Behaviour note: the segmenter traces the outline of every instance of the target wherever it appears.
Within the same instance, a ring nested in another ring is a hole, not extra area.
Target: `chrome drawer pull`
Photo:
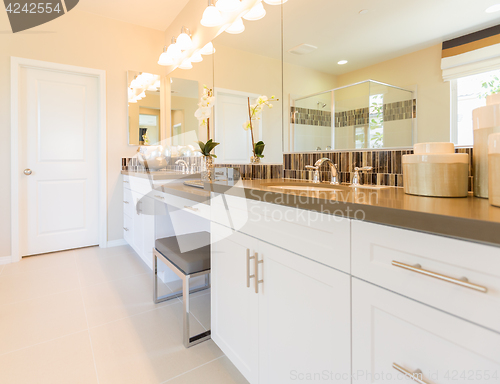
[[[164,197],[156,195],[154,197],[161,200],[164,200]]]
[[[420,266],[413,266],[402,263],[396,261],[392,261],[392,265],[401,268],[441,280],[445,281],[464,287],[478,291],[483,293],[487,293],[488,289],[485,287],[470,283],[466,279],[462,280],[453,278],[433,272],[422,269]]]
[[[126,184],[130,183],[127,181],[123,181],[123,183],[128,183]]]
[[[406,370],[402,367],[395,363],[393,363],[393,368],[402,373],[409,378],[414,381],[420,384],[428,384],[427,382],[422,379],[422,374],[420,370],[418,370],[414,373],[412,373]]]
[[[250,279],[255,278],[255,275],[250,275],[250,260],[255,259],[255,256],[251,257],[250,256],[250,249],[247,249],[246,261],[247,269],[247,288],[250,288]]]
[[[255,253],[254,259],[255,267],[255,293],[259,294],[259,284],[263,284],[263,280],[259,280],[259,264],[263,264],[264,261],[262,260],[259,261],[258,257],[258,253]]]
[[[128,201],[124,201],[125,204],[129,204],[129,202]]]
[[[129,230],[129,229],[124,227],[123,229],[128,232]]]
[[[184,206],[185,209],[187,209],[191,210],[195,212],[199,211],[199,209],[197,208],[195,208],[191,206]]]

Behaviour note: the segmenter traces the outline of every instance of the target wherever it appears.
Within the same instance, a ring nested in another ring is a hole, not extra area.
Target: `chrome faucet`
[[[355,173],[353,177],[352,185],[355,186],[359,186],[361,185],[360,181],[360,177],[359,172],[362,171],[369,171],[373,170],[373,167],[369,166],[364,166],[366,167],[355,167]]]
[[[189,167],[186,161],[182,159],[178,160],[174,163],[177,165],[181,164],[183,166],[182,173],[190,174],[189,173]]]
[[[317,183],[321,182],[321,177],[319,171],[321,167],[325,162],[329,165],[331,174],[331,179],[330,184],[336,185],[340,185],[339,180],[340,176],[338,170],[337,165],[332,162],[329,158],[322,158],[316,162],[314,166],[309,165],[305,167],[308,169],[314,170],[313,179],[313,183]]]

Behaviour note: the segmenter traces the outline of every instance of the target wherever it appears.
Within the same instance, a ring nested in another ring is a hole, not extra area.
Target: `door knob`
[[[30,169],[26,169],[25,168],[24,173],[26,176],[30,176],[32,174],[32,170]]]

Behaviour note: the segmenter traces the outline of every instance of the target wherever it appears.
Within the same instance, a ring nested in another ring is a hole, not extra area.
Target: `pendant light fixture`
[[[226,32],[232,34],[239,34],[243,32],[244,32],[245,28],[243,21],[241,17],[238,17],[234,22],[234,23],[229,26],[225,31]]]
[[[176,43],[177,41],[175,37],[172,37],[171,43],[167,50],[167,55],[175,62],[181,58],[182,52],[181,50]]]
[[[215,47],[214,49],[213,44],[212,42],[208,42],[200,51],[200,53],[203,55],[210,55],[216,52]]]
[[[226,12],[228,13],[236,11],[240,5],[241,5],[240,0],[218,0],[216,4],[217,9],[221,12]]]
[[[285,3],[289,0],[264,0],[264,2],[270,5],[280,5]]]
[[[208,2],[208,6],[205,10],[202,17],[201,24],[206,27],[216,27],[222,25],[223,21],[221,13],[216,7],[214,4],[214,0],[209,0]]]
[[[200,52],[200,50],[198,50],[191,56],[190,61],[193,63],[198,63],[203,61],[203,58]]]
[[[186,69],[184,70],[192,69],[193,67],[189,58],[186,59],[185,58],[179,67],[181,69]]]
[[[183,26],[181,29],[181,34],[178,36],[177,41],[177,45],[181,51],[185,51],[191,49],[193,45],[191,38],[190,30],[187,28]]]
[[[245,19],[251,21],[256,21],[261,19],[265,17],[266,13],[266,10],[265,10],[261,0],[242,17]]]

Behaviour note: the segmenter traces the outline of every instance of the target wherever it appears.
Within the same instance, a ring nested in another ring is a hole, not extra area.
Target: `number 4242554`
[[[21,14],[19,13],[33,14],[52,13],[54,12],[59,13],[64,11],[60,8],[60,3],[56,3],[55,6],[52,6],[53,3],[27,3],[23,6],[19,3],[9,3],[6,8],[7,13]]]

